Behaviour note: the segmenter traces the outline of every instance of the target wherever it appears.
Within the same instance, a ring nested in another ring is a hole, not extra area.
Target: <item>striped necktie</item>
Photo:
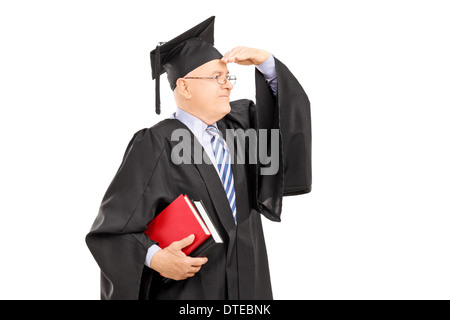
[[[220,177],[226,193],[231,209],[235,223],[237,222],[236,217],[236,206],[234,184],[233,173],[232,173],[230,152],[224,140],[216,127],[212,125],[209,125],[206,130],[212,137],[211,142],[219,173],[219,177]]]

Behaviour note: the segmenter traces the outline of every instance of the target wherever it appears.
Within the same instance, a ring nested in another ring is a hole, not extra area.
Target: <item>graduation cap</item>
[[[173,39],[168,42],[160,42],[156,48],[150,52],[150,59],[152,70],[152,78],[156,80],[155,84],[156,94],[156,113],[160,115],[160,75],[166,72],[169,83],[172,90],[176,89],[176,82],[178,78],[182,78],[191,71],[204,64],[212,60],[220,59],[224,56],[214,47],[214,24],[215,16],[213,16]]]

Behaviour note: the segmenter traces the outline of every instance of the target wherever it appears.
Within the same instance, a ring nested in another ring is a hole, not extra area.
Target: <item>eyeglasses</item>
[[[235,84],[237,79],[236,76],[232,75],[217,75],[219,76],[211,77],[184,77],[184,79],[215,79],[219,85],[223,85],[227,83],[228,80],[233,86]]]

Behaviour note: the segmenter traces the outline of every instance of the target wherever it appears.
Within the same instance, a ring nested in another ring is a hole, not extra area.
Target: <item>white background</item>
[[[154,1],[1,1],[0,6],[0,139],[1,143],[0,190],[0,299],[99,299],[99,270],[84,241],[98,210],[102,198],[121,161],[127,144],[134,132],[166,118],[175,108],[166,77],[162,78],[162,116],[154,115],[154,83],[151,79],[149,53],[159,41],[167,41],[212,15],[216,15],[216,47],[223,53],[238,45],[267,49],[288,66],[303,85],[311,101],[313,125],[313,188],[310,194],[285,199],[281,223],[264,222],[275,299],[450,299],[449,215],[450,57],[448,6],[446,1],[176,1]],[[230,65],[230,71],[239,77],[232,98],[254,98],[254,67]]]

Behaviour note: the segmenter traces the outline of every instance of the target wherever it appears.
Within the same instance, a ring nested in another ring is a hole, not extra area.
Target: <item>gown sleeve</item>
[[[122,162],[107,190],[101,203],[99,212],[86,239],[87,245],[99,266],[101,270],[101,299],[138,299],[142,280],[143,274],[150,275],[144,268],[145,257],[149,247],[155,243],[144,234],[148,223],[160,209],[156,204],[164,203],[164,198],[167,193],[166,185],[161,181],[168,181],[162,176],[168,172],[163,166],[164,148],[164,140],[155,138],[150,129],[142,129],[135,134],[128,145]],[[157,189],[151,185],[158,185]]]
[[[258,161],[256,166],[252,166],[251,175],[253,192],[252,207],[269,219],[275,221],[281,221],[282,197],[287,196],[304,194],[310,192],[312,183],[311,156],[311,124],[310,103],[308,97],[299,82],[284,64],[275,57],[275,62],[277,78],[277,95],[275,96],[260,71],[255,70],[256,90],[256,106],[251,100],[239,100],[232,104],[232,111],[229,117],[233,127],[255,128],[259,134],[262,129],[266,130],[268,136],[266,150],[271,150],[270,129],[279,129],[278,149],[279,153],[279,164],[278,171],[274,174],[262,174],[262,169],[267,166]]]

